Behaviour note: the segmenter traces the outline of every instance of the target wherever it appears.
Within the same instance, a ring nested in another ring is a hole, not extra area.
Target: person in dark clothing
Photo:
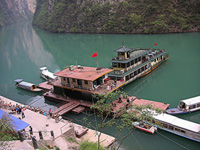
[[[22,119],[26,117],[25,116],[23,109],[21,109],[22,115]]]
[[[29,128],[30,128],[29,131],[32,136],[33,134],[32,127],[30,125]]]

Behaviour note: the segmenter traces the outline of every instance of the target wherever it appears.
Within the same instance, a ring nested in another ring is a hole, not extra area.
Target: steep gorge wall
[[[200,0],[37,0],[37,5],[35,15],[34,13],[33,25],[39,26],[41,28],[48,30],[52,32],[64,32],[87,33],[158,33],[181,32],[200,31]]]
[[[0,0],[0,27],[18,22],[25,20],[31,20],[35,11],[36,4],[36,0]]]

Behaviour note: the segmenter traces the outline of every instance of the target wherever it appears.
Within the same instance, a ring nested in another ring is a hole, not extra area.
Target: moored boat
[[[108,74],[110,78],[114,80],[126,82],[124,83],[127,84],[141,77],[146,75],[155,69],[162,63],[169,58],[169,55],[162,49],[143,49],[139,48],[135,49],[122,46],[122,47],[114,51],[117,52],[117,57],[115,57],[111,60],[112,66],[111,68],[114,70]]]
[[[23,89],[30,91],[38,92],[43,90],[39,88],[38,89],[36,85],[31,83],[25,82],[24,83],[23,79],[17,79],[15,80],[16,84],[15,85],[20,88]]]
[[[156,127],[143,122],[134,122],[133,124],[136,128],[144,131],[149,133],[154,134],[156,131],[157,133],[157,128]]]
[[[58,78],[56,75],[55,77],[53,73],[48,71],[47,67],[41,67],[40,70],[40,76],[46,80],[54,80]]]
[[[152,124],[156,126],[158,128],[169,132],[194,141],[199,142],[200,142],[200,124],[199,124],[176,117],[175,116],[164,113],[160,114],[154,114],[153,117],[155,120],[152,121]]]
[[[166,110],[166,113],[174,115],[183,114],[192,112],[200,110],[200,96],[197,96],[195,97],[183,100],[180,101],[178,106],[173,108],[171,108]]]

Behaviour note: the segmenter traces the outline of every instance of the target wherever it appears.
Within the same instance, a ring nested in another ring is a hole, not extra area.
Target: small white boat
[[[25,82],[24,83],[23,79],[17,79],[15,80],[16,84],[15,85],[20,88],[23,89],[30,91],[38,92],[43,90],[39,88],[38,89],[36,85],[31,83]]]
[[[53,75],[53,73],[48,71],[47,67],[43,67],[41,68],[40,69],[40,76],[46,80],[54,80],[58,78],[58,77]]]
[[[174,115],[183,114],[192,112],[200,110],[200,96],[196,96],[198,97],[188,98],[190,99],[181,100],[178,106],[173,108],[168,109],[167,108],[166,113]]]
[[[157,128],[154,126],[148,124],[141,121],[142,122],[134,122],[133,125],[137,128],[146,132],[153,134],[156,132],[157,132]]]

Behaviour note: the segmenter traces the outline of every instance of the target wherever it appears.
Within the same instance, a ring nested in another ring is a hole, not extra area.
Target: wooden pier
[[[49,91],[50,92],[47,92],[43,94],[45,98],[55,101],[60,101],[65,102],[65,104],[61,106],[57,109],[52,112],[53,114],[57,114],[57,113],[61,115],[62,115],[70,111],[76,114],[78,114],[82,112],[86,109],[90,109],[90,108],[92,104],[92,102],[80,100],[76,100],[69,97],[60,96],[60,95],[53,93]]]
[[[57,114],[62,115],[72,110],[78,106],[79,106],[80,103],[70,102],[68,103],[63,105],[57,109],[52,112],[52,114]]]

